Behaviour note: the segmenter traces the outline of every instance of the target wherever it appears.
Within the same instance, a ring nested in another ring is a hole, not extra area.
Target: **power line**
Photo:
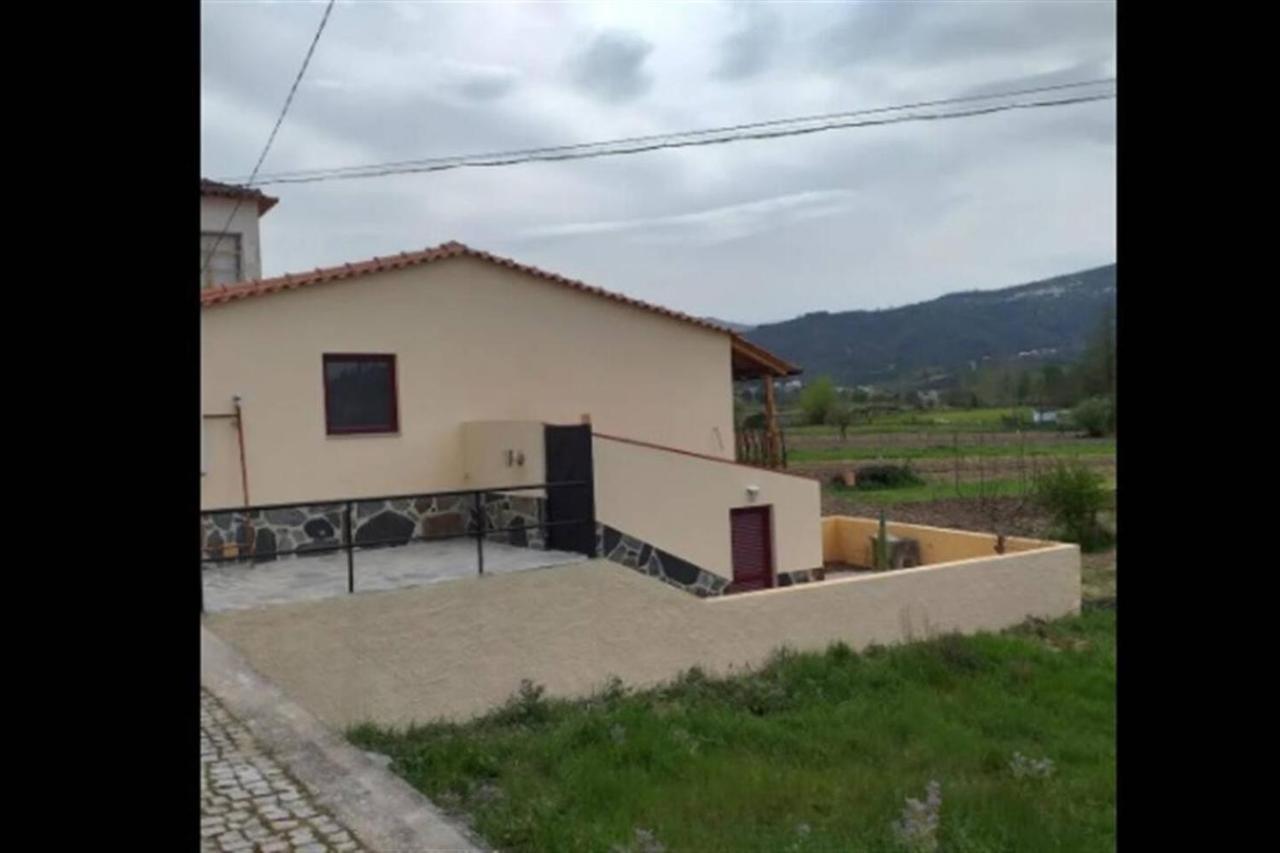
[[[319,24],[281,110],[246,185],[250,187],[269,152],[286,115],[302,79],[308,67],[318,42],[324,30],[336,0],[329,0]],[[227,220],[202,263],[200,273],[202,277],[222,240],[228,232],[236,214],[244,199],[244,195],[240,194],[237,198]]]
[[[912,109],[1019,96],[1116,83],[1116,78],[1111,77],[979,95],[962,96],[881,107],[769,120],[705,129],[630,137],[606,141],[508,151],[479,153],[467,155],[386,162],[359,166],[276,172],[264,176],[261,185],[283,182],[287,178],[334,175],[380,169],[430,165],[461,160],[498,158],[555,153],[618,145],[711,135],[774,126],[815,122]],[[234,183],[243,183],[243,178],[226,179]]]
[[[923,121],[933,121],[969,117],[1013,110],[1073,105],[1116,98],[1116,93],[988,106],[944,113],[910,115],[858,121],[833,122],[811,127],[790,128],[710,137],[710,132],[696,132],[710,138],[687,138],[692,134],[679,134],[657,138],[651,143],[609,148],[604,146],[617,145],[616,141],[528,151],[480,155],[466,155],[382,166],[351,167],[347,170],[296,174],[291,177],[279,177],[262,180],[257,185],[308,183],[444,171],[464,168],[499,167],[531,162],[550,162],[615,156],[671,149],[805,135],[833,130]],[[594,147],[603,150],[585,150]]]

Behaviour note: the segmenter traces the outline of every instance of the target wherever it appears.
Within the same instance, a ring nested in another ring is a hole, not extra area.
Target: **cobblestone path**
[[[262,751],[245,726],[227,712],[212,694],[202,689],[201,704],[201,851],[216,853],[227,851],[252,851],[256,853],[342,853],[369,850],[313,800],[311,793],[287,774],[280,764]]]

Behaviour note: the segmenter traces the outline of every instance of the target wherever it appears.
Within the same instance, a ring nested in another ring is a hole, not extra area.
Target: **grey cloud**
[[[652,85],[652,80],[645,72],[643,67],[646,59],[653,49],[653,45],[639,35],[625,31],[613,30],[598,34],[582,52],[572,58],[570,65],[572,81],[584,92],[599,100],[610,102],[619,102],[631,100],[645,93]]]
[[[822,64],[838,67],[862,62],[892,59],[915,63],[944,62],[1025,53],[1034,50],[1114,40],[1115,3],[1097,2],[1055,3],[951,3],[894,2],[852,4],[841,21],[820,35],[814,43],[815,55]]]
[[[1088,61],[1071,63],[1053,71],[1043,72],[976,85],[956,93],[963,96],[978,96],[1079,82],[1105,79],[1112,76],[1113,58],[1103,57]],[[1095,87],[1085,87],[1080,90],[1080,94],[1092,94],[1107,91],[1103,85]]]
[[[734,80],[750,78],[769,67],[778,46],[780,21],[777,16],[760,7],[746,7],[749,13],[745,22],[722,42],[720,59],[716,69],[716,76],[723,79]]]

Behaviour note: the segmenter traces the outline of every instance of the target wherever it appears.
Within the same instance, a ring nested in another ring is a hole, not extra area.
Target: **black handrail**
[[[491,534],[589,524],[594,524],[594,516],[527,524],[523,523],[500,527],[490,525],[485,508],[484,495],[592,486],[588,480],[553,483],[380,496],[372,496],[208,509],[200,512],[202,520],[214,515],[238,515],[252,528],[250,516],[273,510],[325,507],[343,510],[342,540],[332,545],[278,549],[263,552],[246,545],[246,552],[228,556],[201,555],[201,612],[204,612],[203,572],[206,565],[230,562],[267,561],[283,556],[327,554],[345,550],[347,554],[347,593],[355,592],[355,565],[354,554],[356,550],[418,542],[476,538],[478,574],[484,575],[484,539]],[[356,505],[377,502],[460,496],[474,495],[471,518],[465,526],[473,529],[457,533],[413,536],[355,542],[353,512]]]

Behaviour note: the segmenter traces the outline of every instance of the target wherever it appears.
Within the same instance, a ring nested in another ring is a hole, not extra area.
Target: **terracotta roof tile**
[[[429,263],[455,257],[470,257],[482,260],[586,293],[601,297],[730,336],[743,350],[782,372],[792,374],[801,372],[798,368],[750,342],[725,326],[661,306],[616,293],[509,259],[471,248],[457,241],[450,241],[436,247],[417,252],[401,252],[397,255],[385,258],[376,256],[370,260],[317,269],[309,273],[292,274],[206,288],[200,292],[201,307],[207,308],[240,300],[337,280],[355,278],[373,273]]]

